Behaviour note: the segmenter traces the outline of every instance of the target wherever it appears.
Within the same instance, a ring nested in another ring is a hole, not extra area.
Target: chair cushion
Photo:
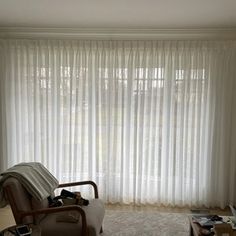
[[[93,200],[89,200],[89,205],[87,206],[82,206],[82,209],[85,211],[87,223],[89,230],[89,235],[99,235],[102,225],[105,213],[105,207],[103,201],[99,199],[91,199]]]
[[[57,222],[57,219],[59,215],[64,215],[67,213],[63,212],[58,213],[50,214],[49,214],[40,221],[40,224],[42,236],[64,236],[68,234],[68,225],[70,230],[69,234],[70,236],[77,235],[81,235],[81,216],[79,219],[78,223],[62,222]],[[82,206],[83,210],[85,211],[87,222],[89,233],[90,236],[98,236],[101,228],[105,212],[105,210],[104,203],[99,199],[93,199],[89,201],[89,205],[87,206]],[[75,211],[74,210],[72,214],[78,214],[79,216],[79,213]]]
[[[36,199],[32,197],[31,202],[32,208],[33,210],[37,210],[45,208],[48,208],[49,204],[48,205],[48,201],[49,200],[45,199],[41,201]],[[36,215],[35,217],[36,223],[40,222],[41,221],[44,216],[45,218],[45,214],[39,214],[41,215]]]

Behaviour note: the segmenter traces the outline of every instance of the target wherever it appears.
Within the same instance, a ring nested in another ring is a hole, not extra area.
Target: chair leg
[[[103,228],[101,226],[100,233],[100,234],[103,233]]]

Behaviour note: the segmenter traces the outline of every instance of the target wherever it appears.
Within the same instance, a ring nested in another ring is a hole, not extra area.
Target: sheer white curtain
[[[61,182],[92,179],[98,183],[102,198],[108,202],[137,203],[151,203],[167,205],[224,206],[230,203],[236,203],[236,92],[235,72],[236,58],[235,42],[226,41],[215,42],[207,41],[113,41],[1,40],[1,65],[0,69],[1,105],[1,170],[22,161],[39,161],[46,165]]]

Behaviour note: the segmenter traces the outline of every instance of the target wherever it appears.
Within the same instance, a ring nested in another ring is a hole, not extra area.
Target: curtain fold
[[[107,202],[116,203],[155,204],[177,206],[195,206],[224,207],[229,203],[236,204],[236,148],[236,128],[235,124],[236,112],[236,45],[234,41],[127,41],[39,40],[6,40],[0,42],[1,47],[0,51],[1,61],[0,70],[1,108],[0,112],[1,130],[1,170],[23,161],[40,161],[62,182],[92,179],[98,183],[102,198]]]

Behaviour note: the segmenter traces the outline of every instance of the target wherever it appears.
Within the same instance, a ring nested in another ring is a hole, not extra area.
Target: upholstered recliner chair
[[[11,207],[16,223],[17,224],[35,224],[40,227],[42,236],[63,236],[67,235],[74,236],[81,236],[79,235],[88,236],[98,236],[102,231],[102,224],[105,212],[105,208],[103,202],[98,197],[98,190],[96,185],[93,181],[72,182],[74,183],[59,184],[57,188],[64,188],[81,185],[91,185],[94,190],[94,199],[89,199],[89,206],[70,205],[55,207],[49,207],[48,199],[40,200],[34,199],[25,186],[24,187],[19,179],[10,176],[3,182],[2,186],[5,196]]]

